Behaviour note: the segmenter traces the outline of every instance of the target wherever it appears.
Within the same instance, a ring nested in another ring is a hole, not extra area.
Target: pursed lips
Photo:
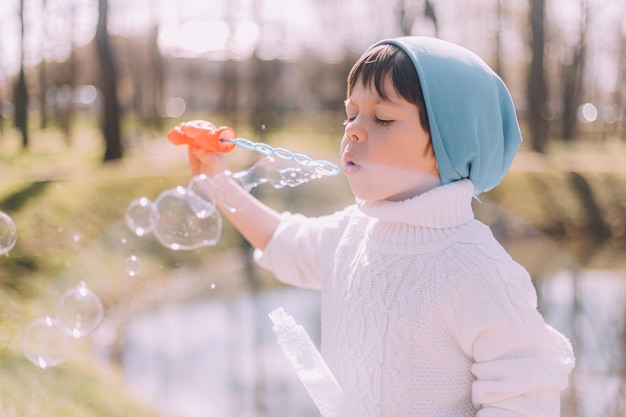
[[[348,175],[352,174],[359,170],[360,166],[355,162],[349,154],[345,153],[342,159],[343,165],[343,171]]]

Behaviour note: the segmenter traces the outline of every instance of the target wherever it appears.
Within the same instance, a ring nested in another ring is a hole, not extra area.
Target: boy
[[[478,56],[456,45],[432,38],[408,37],[383,41],[370,48],[353,67],[348,78],[345,132],[341,145],[341,161],[357,203],[329,216],[314,218],[277,212],[250,196],[231,181],[226,192],[249,198],[246,209],[235,213],[221,210],[256,249],[257,261],[284,282],[322,291],[322,354],[362,417],[558,416],[562,391],[575,361],[569,341],[546,324],[536,309],[536,295],[528,273],[505,252],[485,225],[473,218],[471,198],[498,185],[507,172],[521,140],[513,103],[504,84]],[[225,155],[190,149],[190,163],[193,174],[215,175],[226,171]]]

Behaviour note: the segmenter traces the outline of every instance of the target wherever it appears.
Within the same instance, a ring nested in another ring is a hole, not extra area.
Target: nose
[[[367,139],[366,133],[361,124],[358,120],[358,117],[346,123],[345,129],[345,136],[348,141],[355,143],[364,143]]]

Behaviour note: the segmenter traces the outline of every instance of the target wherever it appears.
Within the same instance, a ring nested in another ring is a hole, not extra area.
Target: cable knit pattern
[[[364,417],[559,416],[560,391],[567,386],[567,378],[575,363],[571,346],[563,336],[545,324],[536,307],[536,294],[527,272],[509,256],[493,237],[488,227],[474,219],[471,207],[473,188],[471,181],[463,180],[437,188],[405,202],[360,202],[341,211],[321,218],[308,218],[287,213],[265,251],[256,253],[258,262],[275,273],[280,280],[298,286],[322,289],[322,353],[349,397]]]

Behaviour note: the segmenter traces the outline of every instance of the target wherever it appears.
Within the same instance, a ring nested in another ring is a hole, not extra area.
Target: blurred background
[[[15,224],[17,241],[0,259],[0,416],[221,416],[315,416],[319,414],[277,345],[267,313],[281,305],[319,342],[319,298],[316,292],[284,287],[253,264],[250,249],[225,221],[218,245],[177,252],[164,247],[151,235],[138,236],[126,225],[127,208],[137,198],[157,199],[162,192],[190,182],[185,150],[166,141],[167,130],[186,120],[203,119],[235,128],[239,136],[338,163],[347,72],[359,55],[376,40],[408,34],[434,36],[461,44],[477,53],[504,79],[514,98],[524,138],[523,146],[502,185],[480,197],[474,208],[512,255],[532,273],[545,319],[572,340],[578,363],[563,398],[562,416],[626,416],[626,119],[626,2],[619,0],[239,0],[2,0],[0,7],[0,210]],[[58,314],[60,300],[83,281],[101,301],[105,319],[93,333],[74,341],[55,366],[37,366],[28,360],[24,334],[39,318]],[[317,215],[338,210],[352,201],[344,178],[326,177],[284,190],[261,185],[252,191],[278,209]],[[245,170],[261,157],[257,153],[238,148],[232,154],[233,169]],[[0,224],[0,244],[9,229]]]

